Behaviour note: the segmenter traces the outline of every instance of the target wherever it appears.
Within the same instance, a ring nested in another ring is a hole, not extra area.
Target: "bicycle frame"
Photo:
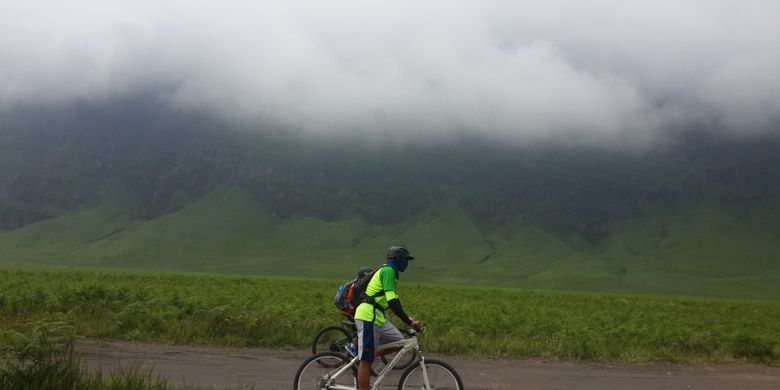
[[[376,349],[380,352],[390,349],[401,347],[401,349],[387,365],[380,372],[371,388],[373,390],[377,390],[377,387],[398,362],[405,353],[414,350],[417,352],[418,360],[421,364],[424,382],[426,389],[430,389],[426,368],[424,364],[424,358],[419,347],[416,332],[413,332],[410,338],[403,340],[389,343],[382,345]],[[325,387],[329,390],[354,390],[356,388],[339,385],[332,385],[332,379],[338,377],[343,374],[353,365],[359,362],[360,356],[355,356],[349,363],[343,366],[333,373],[330,373]]]

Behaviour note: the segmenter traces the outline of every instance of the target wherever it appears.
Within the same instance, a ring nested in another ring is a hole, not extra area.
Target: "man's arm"
[[[389,308],[395,313],[398,318],[408,325],[415,327],[419,327],[419,322],[409,317],[404,311],[396,291],[396,280],[394,272],[392,269],[386,268],[380,276],[382,282]]]
[[[388,301],[389,308],[393,311],[398,318],[408,325],[412,326],[412,320],[405,312],[403,308],[399,299],[395,298]]]

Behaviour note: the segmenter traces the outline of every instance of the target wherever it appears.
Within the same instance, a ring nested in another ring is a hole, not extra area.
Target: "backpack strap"
[[[364,294],[366,297],[363,302],[371,304],[373,308],[372,319],[373,323],[376,319],[376,313],[377,309],[384,314],[386,309],[381,307],[378,303],[375,298],[380,296],[384,296],[385,292],[384,287],[382,290],[373,295]],[[384,264],[378,268],[372,275],[372,280],[375,273],[380,273],[382,268],[388,266],[387,264]],[[367,291],[367,285],[366,288]]]
[[[366,301],[370,300],[372,302],[367,302],[372,304],[375,302],[374,298],[380,296],[384,296],[385,292],[384,287],[383,289],[375,294],[370,296],[366,293]],[[378,268],[375,272],[374,274],[381,272],[381,269],[385,267],[389,267],[389,265],[385,264],[384,264]],[[373,279],[373,274],[372,277]]]

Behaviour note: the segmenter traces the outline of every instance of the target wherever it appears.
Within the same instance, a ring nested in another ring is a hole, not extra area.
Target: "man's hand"
[[[412,319],[411,326],[413,328],[416,330],[420,330],[421,328],[421,322],[420,320]]]

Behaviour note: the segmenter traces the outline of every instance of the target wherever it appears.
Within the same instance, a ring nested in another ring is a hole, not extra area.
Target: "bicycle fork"
[[[424,360],[425,360],[423,356],[421,354],[419,363],[421,368],[424,383],[425,387],[426,390],[430,390],[431,388],[429,381],[429,379],[427,373],[427,369]]]

